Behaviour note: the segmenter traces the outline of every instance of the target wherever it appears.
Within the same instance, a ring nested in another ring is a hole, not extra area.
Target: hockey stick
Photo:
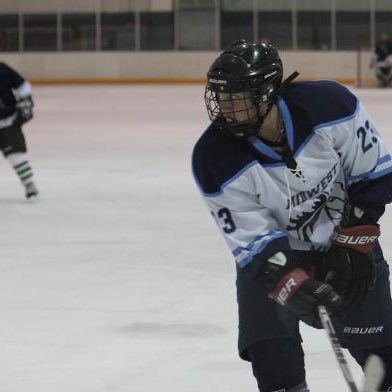
[[[342,372],[351,392],[359,392],[345,358],[340,344],[329,315],[324,305],[320,305],[318,309],[321,322],[328,335],[330,342]],[[360,392],[376,392],[383,379],[385,373],[384,364],[378,356],[374,355],[370,355],[365,364],[364,369],[364,378]]]
[[[328,313],[324,305],[319,305],[318,309],[321,322],[327,334],[336,358],[340,367],[344,377],[349,387],[351,392],[359,392],[345,358],[340,344],[334,328]]]

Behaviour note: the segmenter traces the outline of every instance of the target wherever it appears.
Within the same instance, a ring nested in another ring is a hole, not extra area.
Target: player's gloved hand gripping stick
[[[311,271],[306,271],[294,254],[287,252],[279,252],[266,260],[264,271],[267,287],[269,291],[268,297],[274,300],[280,304],[289,308],[294,311],[298,318],[310,326],[318,328],[322,328],[318,313],[318,305],[325,305],[334,317],[344,317],[344,302],[331,285],[317,280],[312,277]]]
[[[324,305],[332,318],[344,318],[344,309],[349,305],[359,301],[375,286],[376,272],[373,254],[373,248],[380,234],[379,225],[358,208],[351,207],[349,217],[341,225],[336,227],[332,236],[332,247],[326,254],[323,262],[327,277],[320,280],[314,278],[312,272],[305,268],[294,252],[278,252],[266,261],[264,269],[269,298],[293,310],[300,319],[310,326],[321,328],[318,310],[318,305]]]
[[[370,356],[365,365],[364,370],[364,378],[362,387],[358,388],[352,376],[331,320],[330,313],[335,318],[344,318],[344,313],[343,308],[346,306],[341,298],[333,289],[330,285],[316,280],[310,277],[308,273],[302,268],[296,267],[296,263],[292,260],[289,262],[282,252],[271,257],[267,263],[265,273],[267,277],[267,283],[275,288],[269,293],[269,297],[284,306],[288,307],[294,311],[300,319],[309,325],[316,327],[323,327],[326,331],[331,345],[346,382],[351,392],[376,392],[384,377],[384,366],[380,358],[374,355]]]
[[[326,254],[323,263],[327,272],[325,282],[331,285],[343,298],[348,306],[363,299],[366,295],[374,286],[376,279],[376,271],[373,250],[374,246],[377,242],[380,232],[379,225],[371,218],[358,208],[354,207],[351,210],[347,223],[343,222],[335,228],[334,232],[331,237],[332,245],[330,249]]]

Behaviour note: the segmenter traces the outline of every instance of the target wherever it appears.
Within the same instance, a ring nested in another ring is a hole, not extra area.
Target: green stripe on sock
[[[29,171],[31,171],[31,167],[27,167],[21,170],[19,170],[18,169],[17,174],[20,176]]]

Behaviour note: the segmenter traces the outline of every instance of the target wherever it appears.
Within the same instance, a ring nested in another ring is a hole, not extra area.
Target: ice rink
[[[32,164],[41,196],[40,203],[30,204],[24,200],[22,187],[6,161],[0,160],[0,204],[2,210],[0,224],[0,390],[6,392],[249,392],[257,390],[249,365],[237,357],[237,313],[234,282],[234,261],[199,195],[191,174],[190,158],[193,145],[209,122],[204,106],[202,86],[126,86],[35,87],[35,119],[25,127]],[[308,382],[312,392],[348,391],[323,331],[303,327]],[[392,148],[392,90],[356,90]],[[381,240],[387,257],[392,261],[392,210],[384,215]],[[350,359],[350,364],[357,378],[362,377],[359,369]]]

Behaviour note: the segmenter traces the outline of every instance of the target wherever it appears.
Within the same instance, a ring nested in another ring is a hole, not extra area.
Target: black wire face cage
[[[272,84],[262,90],[260,86],[255,87],[247,84],[243,84],[241,89],[231,90],[224,86],[220,85],[219,87],[211,83],[207,83],[204,96],[205,102],[210,120],[216,123],[221,129],[239,137],[244,137],[255,136],[259,131],[263,121],[272,106],[273,102],[272,96],[275,90]]]

